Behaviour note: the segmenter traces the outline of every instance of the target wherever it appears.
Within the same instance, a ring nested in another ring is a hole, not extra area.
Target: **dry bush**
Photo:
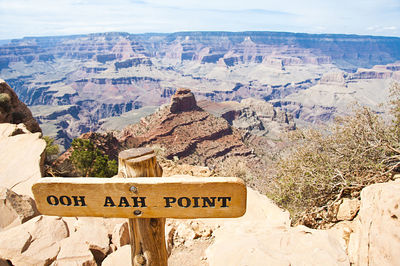
[[[393,173],[399,170],[400,160],[400,136],[399,132],[400,112],[400,97],[399,97],[392,101],[393,107],[392,111],[396,118],[394,123],[388,123],[379,115],[364,107],[358,107],[353,116],[339,117],[333,124],[320,129],[303,129],[291,133],[290,138],[295,144],[288,155],[279,159],[276,165],[276,176],[272,184],[269,196],[275,200],[279,205],[289,210],[295,222],[304,213],[328,207],[344,196],[350,196],[354,192],[359,191],[367,185],[379,182],[384,182],[390,179]],[[400,95],[400,87],[395,85],[393,90]]]

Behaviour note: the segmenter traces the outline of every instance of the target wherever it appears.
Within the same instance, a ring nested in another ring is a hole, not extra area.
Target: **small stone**
[[[19,195],[11,190],[4,187],[0,187],[0,230],[12,227],[21,224],[38,215],[39,214],[37,210],[36,205],[32,198],[28,196],[24,195]]]
[[[353,220],[353,219],[358,212],[360,208],[360,201],[357,199],[350,199],[344,198],[342,204],[340,204],[337,215],[337,220],[341,221],[342,220],[349,220],[347,221]]]

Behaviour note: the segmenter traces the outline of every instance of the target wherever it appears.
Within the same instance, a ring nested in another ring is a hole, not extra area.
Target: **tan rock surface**
[[[130,243],[130,239],[129,232],[128,222],[124,222],[124,223],[117,224],[114,228],[112,235],[112,237],[111,242],[118,248]]]
[[[303,227],[290,228],[290,222],[289,213],[279,208],[271,200],[248,187],[248,210],[243,217],[232,219],[203,219],[195,220],[197,228],[211,228],[214,241],[206,250],[204,258],[192,258],[191,265],[204,265],[205,261],[210,265],[349,265],[348,258],[342,243],[334,235],[327,231],[314,230]],[[197,238],[195,228],[190,231],[186,225],[181,225],[176,228],[175,234],[179,235],[182,230],[190,239]],[[180,264],[175,260],[173,265]],[[191,247],[189,242],[187,249]]]
[[[9,243],[6,245],[0,245],[0,258],[10,260],[15,265],[48,265],[54,261],[58,254],[60,249],[60,245],[59,242],[69,236],[68,229],[64,221],[57,217],[43,216],[38,216],[19,226],[0,232],[0,243]]]
[[[18,124],[18,125],[6,123],[0,123],[0,139],[3,138],[14,136],[19,134],[23,134],[30,133],[26,128],[27,127],[23,124]]]
[[[131,246],[129,245],[125,245],[105,258],[103,262],[102,261],[102,266],[107,266],[126,265],[131,265]]]
[[[19,195],[8,189],[0,186],[0,231],[23,223],[32,218],[38,214],[35,203],[29,196],[23,195]]]
[[[314,230],[301,226],[294,228],[290,228],[267,226],[254,223],[252,226],[239,224],[235,227],[226,227],[222,228],[215,233],[215,242],[208,248],[206,252],[210,265],[303,265],[349,265],[347,255],[337,240],[331,237],[327,232],[323,231]]]
[[[6,134],[14,132],[18,126],[10,124],[0,124],[1,126],[0,132],[3,132],[0,138],[0,184],[5,187],[11,189],[18,194],[28,195],[32,197],[31,185],[35,182],[42,176],[42,171],[44,156],[43,157],[44,151],[46,145],[45,141],[40,138],[41,133],[32,133],[22,134],[11,136]]]
[[[80,242],[86,244],[88,249],[92,250],[96,259],[97,260],[102,261],[108,252],[109,250],[110,240],[108,236],[109,234],[107,229],[105,226],[98,223],[94,224],[90,224],[86,223],[78,228],[77,231],[71,234],[71,238],[75,239],[77,243]]]
[[[361,205],[359,213],[355,222],[356,224],[354,232],[350,235],[349,250],[349,255],[355,265],[400,265],[400,259],[399,255],[400,245],[400,224],[399,220],[400,216],[400,180],[398,179],[395,181],[384,183],[371,185],[363,189],[361,193]]]
[[[81,240],[77,234],[75,234],[67,238],[60,241],[60,252],[58,253],[56,261],[51,265],[58,266],[63,266],[72,265],[70,266],[78,265],[93,266],[97,265],[96,261],[94,256],[90,250],[88,245]]]
[[[358,212],[360,208],[360,201],[357,199],[349,199],[345,198],[341,204],[340,204],[337,215],[337,220],[341,221],[344,220],[351,220],[355,217]]]

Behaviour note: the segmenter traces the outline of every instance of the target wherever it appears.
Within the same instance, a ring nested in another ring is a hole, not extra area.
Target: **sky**
[[[48,36],[82,34],[102,32],[127,32],[132,33],[194,31],[277,31],[315,33],[332,33],[389,36],[400,36],[400,0],[228,0],[95,0],[0,0],[0,40],[33,36]]]

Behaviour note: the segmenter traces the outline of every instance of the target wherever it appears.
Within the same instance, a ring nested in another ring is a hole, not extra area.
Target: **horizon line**
[[[298,35],[296,34],[315,36],[332,36],[355,37],[362,37],[385,38],[393,38],[400,39],[400,36],[382,35],[368,35],[352,33],[317,33],[282,31],[264,30],[266,31],[256,30],[237,31],[215,30],[193,30],[189,31],[183,31],[161,32],[150,32],[134,33],[123,31],[107,31],[103,32],[81,33],[74,34],[56,35],[39,35],[25,36],[17,38],[0,39],[1,42],[18,40],[29,39],[41,38],[74,37],[95,35],[108,34],[116,34],[139,35],[170,35],[182,33],[234,33],[272,33],[277,34],[281,33]]]

